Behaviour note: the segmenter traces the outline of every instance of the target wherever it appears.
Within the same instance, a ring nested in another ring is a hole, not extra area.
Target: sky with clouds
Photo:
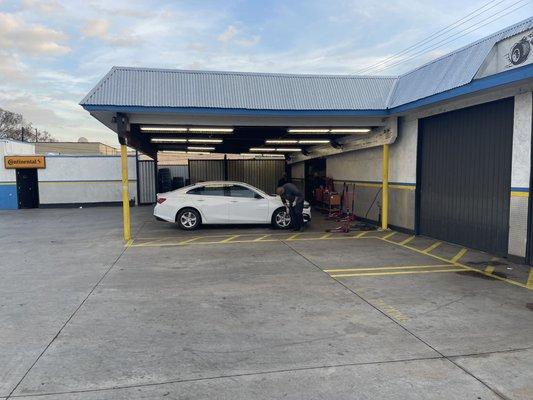
[[[70,0],[0,0],[0,108],[21,113],[38,128],[47,130],[59,140],[77,140],[79,136],[116,145],[116,136],[77,105],[85,95],[112,66],[145,66],[169,68],[274,72],[352,74],[369,65],[379,62],[420,41],[489,2],[485,0],[443,0],[331,0],[327,1],[235,0],[154,1],[150,0]],[[456,29],[457,34],[447,42],[444,35],[432,42],[439,45],[422,47],[419,55],[385,70],[374,68],[376,74],[398,74],[514,23],[533,15],[533,6],[531,0],[493,0],[487,7],[492,9]],[[459,30],[470,26],[491,15],[485,26],[459,34]]]

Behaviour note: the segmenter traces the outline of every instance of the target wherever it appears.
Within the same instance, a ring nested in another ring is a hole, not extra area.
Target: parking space
[[[307,231],[295,234],[260,226],[212,228],[183,233],[170,224],[153,221],[149,208],[133,208],[133,241],[123,246],[119,211],[113,208],[71,210],[36,210],[0,213],[0,223],[11,230],[2,233],[1,250],[9,256],[1,265],[3,301],[0,308],[1,330],[0,396],[56,399],[227,398],[304,398],[529,399],[533,393],[530,372],[533,368],[533,291],[528,283],[530,268],[444,242],[389,231],[369,231],[334,234],[323,231],[335,222],[313,223]]]

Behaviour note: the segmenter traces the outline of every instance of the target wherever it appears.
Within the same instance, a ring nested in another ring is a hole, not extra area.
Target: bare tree
[[[31,122],[25,121],[22,115],[5,110],[0,108],[0,139],[11,139],[30,142],[34,142],[38,141],[43,142],[52,142],[57,141],[46,130],[40,131],[32,126]]]

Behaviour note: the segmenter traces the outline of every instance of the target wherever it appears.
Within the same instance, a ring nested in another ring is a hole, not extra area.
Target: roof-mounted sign
[[[533,63],[533,29],[528,30],[505,39],[495,44],[481,67],[474,78],[481,78],[490,75],[525,66]]]
[[[35,156],[32,155],[28,156],[4,156],[4,167],[7,169],[42,169],[46,168],[45,157],[40,155]]]

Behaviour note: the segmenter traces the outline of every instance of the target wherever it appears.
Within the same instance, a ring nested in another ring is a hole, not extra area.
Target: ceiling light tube
[[[331,133],[340,134],[360,133],[366,133],[370,132],[371,129],[367,128],[335,128],[330,130]]]
[[[187,154],[198,155],[208,155],[212,153],[208,151],[207,151],[188,151]]]
[[[293,134],[299,134],[314,133],[312,134],[319,133],[328,133],[329,131],[329,129],[319,128],[308,128],[310,129],[290,128],[292,129],[288,129],[288,133]]]
[[[215,147],[211,147],[197,146],[188,146],[187,148],[188,150],[199,151],[210,151],[215,150]]]
[[[266,141],[265,139],[265,144],[297,144],[298,142],[298,140],[279,139],[267,139]]]
[[[153,143],[186,143],[187,141],[187,139],[177,138],[152,138],[149,140]]]
[[[188,128],[189,132],[200,133],[231,133],[234,131],[233,128],[219,128],[199,127],[190,127],[192,128]]]
[[[326,144],[330,143],[330,140],[328,139],[303,139],[301,140],[297,140],[298,144]]]
[[[265,152],[272,151],[276,151],[276,149],[274,148],[250,148],[249,151],[254,152],[260,152],[267,151]]]
[[[185,127],[178,127],[158,126],[141,126],[140,130],[143,132],[169,132],[174,133],[174,132],[178,133],[183,132],[187,132],[187,128]]]
[[[188,142],[191,143],[198,143],[215,144],[219,144],[223,142],[223,140],[221,139],[188,139]]]
[[[299,152],[303,149],[299,148],[276,148],[275,151],[278,152]]]

